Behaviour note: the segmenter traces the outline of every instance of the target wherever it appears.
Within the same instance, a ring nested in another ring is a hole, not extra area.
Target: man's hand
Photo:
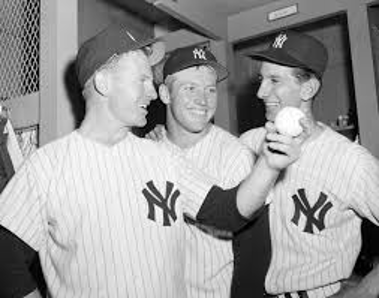
[[[378,272],[378,264],[376,267],[363,278],[361,280],[357,277],[352,277],[347,280],[342,282],[342,287],[340,291],[330,298],[357,298],[361,297],[366,298],[375,298],[379,297],[379,286],[378,281],[379,277]]]
[[[42,297],[37,289],[35,290],[23,298],[42,298]]]
[[[241,184],[237,193],[237,208],[240,214],[244,217],[249,218],[263,205],[268,194],[282,170],[298,159],[301,154],[301,145],[308,135],[307,130],[298,137],[293,137],[279,134],[272,122],[267,122],[265,127],[267,131],[266,139],[263,145],[262,150],[255,164],[251,173]]]
[[[306,117],[299,120],[303,130],[301,134],[296,137],[294,137],[287,135],[283,135],[278,132],[274,123],[272,122],[266,122],[265,128],[267,131],[267,135],[262,147],[262,154],[268,164],[272,169],[279,170],[283,170],[299,158],[301,154],[301,147],[304,142],[313,134],[313,127],[315,127],[310,119]]]
[[[145,138],[150,139],[154,141],[160,141],[164,136],[165,130],[164,125],[158,124],[150,132],[145,135]]]
[[[265,141],[263,145],[263,149],[262,153],[269,167],[273,169],[278,171],[283,170],[299,158],[301,154],[301,147],[302,143],[306,140],[309,135],[309,130],[306,126],[309,125],[301,123],[304,127],[303,133],[297,137],[293,137],[286,135],[282,135],[277,132],[274,123],[268,121],[265,126],[267,133]]]
[[[351,281],[347,281],[343,282],[341,290],[339,292],[329,298],[357,298],[361,297],[366,298],[379,298],[378,294],[371,293],[365,288],[360,286],[360,283],[356,283]]]

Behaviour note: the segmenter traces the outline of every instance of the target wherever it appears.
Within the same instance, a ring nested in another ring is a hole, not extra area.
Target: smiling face
[[[108,100],[108,108],[115,120],[120,122],[123,126],[134,127],[141,127],[146,125],[147,108],[151,101],[157,98],[157,94],[154,87],[152,71],[147,58],[141,50],[121,55],[122,56],[116,58],[117,62],[108,72],[110,75],[109,86],[107,94]]]
[[[279,65],[263,61],[261,67],[260,74],[261,83],[257,95],[264,102],[266,110],[266,119],[273,122],[277,114],[281,109],[287,106],[297,107],[302,109],[304,102],[302,99],[302,83],[294,75],[293,68],[285,66]]]
[[[180,71],[170,76],[168,85],[169,89],[169,97],[166,103],[168,106],[167,112],[168,124],[178,131],[182,131],[182,133],[203,135],[207,133],[211,120],[215,113],[217,105],[217,76],[215,71],[211,67],[205,66],[195,66]]]

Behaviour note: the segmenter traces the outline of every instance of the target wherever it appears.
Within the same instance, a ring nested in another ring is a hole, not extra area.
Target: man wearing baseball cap
[[[176,49],[170,54],[163,67],[163,83],[159,88],[160,99],[166,106],[166,129],[156,134],[161,137],[160,141],[170,147],[176,148],[197,166],[216,179],[217,183],[224,188],[234,187],[249,174],[253,165],[252,155],[247,148],[240,144],[237,138],[228,132],[212,123],[217,108],[218,96],[217,83],[227,78],[228,73],[225,67],[218,63],[211,51],[205,47],[196,45]],[[188,298],[229,298],[232,278],[233,265],[232,234],[208,226],[202,225],[187,217],[185,226],[186,252],[185,278],[187,295]]]
[[[78,129],[38,150],[26,160],[1,194],[0,201],[0,265],[0,297],[38,297],[39,293],[34,289],[32,280],[28,274],[28,261],[25,255],[35,251],[39,254],[49,297],[144,297],[171,298],[186,297],[184,282],[184,264],[183,217],[184,213],[209,223],[219,216],[223,204],[225,210],[222,223],[231,222],[237,227],[248,221],[241,216],[248,217],[262,201],[269,187],[281,168],[285,167],[299,156],[299,145],[274,133],[267,147],[274,148],[281,146],[285,155],[274,154],[268,148],[262,162],[252,173],[251,178],[237,188],[225,191],[214,185],[215,180],[204,174],[183,159],[180,155],[172,154],[164,145],[136,137],[131,131],[132,127],[146,125],[147,106],[157,97],[153,82],[151,65],[159,61],[164,53],[162,45],[154,41],[140,42],[131,35],[122,24],[113,24],[82,45],[78,52],[76,64],[77,74],[86,103],[85,118]],[[17,236],[24,242],[23,248],[15,240]],[[220,200],[220,196],[226,196],[226,200]],[[263,171],[267,179],[263,180]]]
[[[328,51],[322,42],[312,36],[289,30],[278,34],[265,51],[249,53],[250,58],[260,60],[260,87],[256,95],[264,101],[267,120],[274,121],[278,113],[285,107],[296,107],[305,114],[305,121],[309,123],[310,137],[302,146],[302,157],[282,172],[281,180],[277,181],[267,199],[268,204],[272,255],[268,271],[265,278],[265,290],[264,297],[297,297],[301,298],[348,297],[378,297],[378,270],[377,266],[360,281],[353,283],[350,278],[361,247],[361,223],[364,217],[378,225],[379,192],[378,160],[363,147],[351,141],[326,125],[315,119],[312,108],[321,87],[323,76],[328,60]],[[237,277],[232,297],[250,297],[249,273],[254,271],[255,258],[245,249],[239,262],[236,274],[244,278]],[[250,147],[255,154],[260,153],[261,143],[266,133],[262,127],[248,131],[241,136],[241,140]],[[251,242],[241,243],[244,248],[255,246],[260,239],[247,238]]]

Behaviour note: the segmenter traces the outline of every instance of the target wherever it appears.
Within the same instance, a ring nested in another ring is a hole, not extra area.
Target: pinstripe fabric
[[[270,267],[266,279],[265,287],[268,292],[273,294],[303,290],[308,290],[309,298],[318,298],[327,297],[338,291],[340,286],[338,281],[350,276],[361,246],[361,219],[357,214],[362,215],[378,225],[379,196],[378,191],[378,161],[364,148],[352,142],[325,126],[324,132],[317,138],[305,144],[301,158],[287,169],[281,180],[277,182],[270,194],[270,218],[272,249],[273,253]],[[308,217],[295,206],[305,205],[305,197],[310,207],[314,207]],[[262,134],[262,129],[251,131],[245,134],[244,140],[254,140],[258,134]]]
[[[231,235],[226,232],[199,225],[194,224],[187,224],[185,228],[186,246],[186,267],[185,274],[187,289],[187,297],[192,298],[229,298],[232,277],[233,261],[232,246]],[[219,185],[224,188],[231,188],[235,186],[250,173],[253,162],[252,155],[246,147],[242,146],[238,139],[222,129],[213,125],[208,134],[201,140],[193,146],[187,149],[182,150],[185,156],[197,166],[211,176],[214,177]],[[163,142],[172,147],[175,146],[165,137]]]
[[[199,178],[196,184],[190,184],[191,180],[183,180],[187,185],[181,185],[172,159],[162,147],[153,142],[128,135],[125,140],[111,147],[101,145],[84,138],[76,131],[67,136],[38,150],[22,167],[2,194],[0,200],[0,223],[17,235],[39,252],[48,287],[52,297],[65,297],[69,298],[84,297],[174,297],[186,297],[183,279],[184,257],[184,239],[182,210],[195,215],[210,186],[205,178]],[[175,213],[164,213],[164,209],[148,202],[150,197],[159,198],[155,190],[168,199],[167,206]],[[182,199],[175,201],[175,190],[180,190],[179,198],[188,197],[193,200],[182,204]],[[192,179],[198,174],[193,172]]]

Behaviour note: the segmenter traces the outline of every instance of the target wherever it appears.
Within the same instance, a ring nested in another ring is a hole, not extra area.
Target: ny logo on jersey
[[[321,192],[317,202],[311,207],[309,202],[307,199],[304,188],[297,191],[299,195],[293,195],[292,197],[294,201],[295,207],[295,213],[291,221],[298,226],[300,218],[301,212],[306,218],[306,224],[303,232],[314,234],[313,229],[313,225],[321,232],[325,227],[324,219],[329,209],[333,206],[331,202],[327,202],[327,195]],[[316,215],[319,210],[318,217]]]
[[[194,60],[195,59],[200,59],[207,60],[207,59],[205,55],[206,55],[206,53],[203,49],[199,48],[195,48],[193,51]]]
[[[275,48],[282,48],[283,46],[283,45],[288,38],[286,34],[282,34],[278,35],[273,43],[272,47]]]
[[[148,213],[148,218],[151,220],[156,221],[156,211],[155,207],[160,208],[163,213],[163,226],[170,226],[171,224],[170,217],[174,221],[176,221],[177,217],[175,210],[175,205],[178,198],[180,194],[180,190],[174,190],[174,184],[170,182],[166,182],[166,190],[165,197],[161,194],[152,181],[148,181],[150,182],[146,183],[147,187],[142,190],[142,192],[146,199],[148,203],[149,212]]]

